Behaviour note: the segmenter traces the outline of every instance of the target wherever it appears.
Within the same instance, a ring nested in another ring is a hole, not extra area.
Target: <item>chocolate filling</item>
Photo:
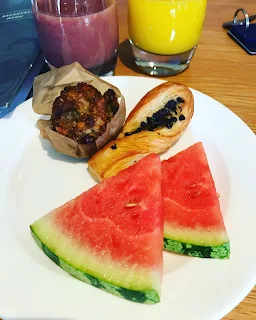
[[[110,148],[114,150],[117,149],[117,146],[115,142]]]
[[[160,109],[151,116],[153,117],[147,117],[147,119],[146,120],[141,122],[139,127],[133,131],[125,133],[125,136],[130,136],[130,135],[138,133],[142,131],[153,131],[160,128],[166,127],[167,129],[171,129],[173,126],[177,121],[177,120],[181,121],[185,120],[185,115],[181,114],[182,110],[181,104],[185,102],[183,98],[179,97],[175,100],[173,99],[168,101],[163,108]]]

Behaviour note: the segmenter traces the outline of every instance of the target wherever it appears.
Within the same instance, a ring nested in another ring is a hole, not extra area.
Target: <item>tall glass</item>
[[[207,0],[129,0],[128,24],[129,32],[129,36],[133,51],[136,63],[142,70],[151,75],[163,76],[174,75],[186,69],[187,68],[194,53],[200,36],[204,20]]]
[[[48,63],[55,67],[60,67],[74,62],[78,62],[86,69],[97,75],[113,74],[116,65],[118,44],[119,45],[118,24],[116,4],[115,0],[32,0],[32,6],[36,28],[41,48]]]

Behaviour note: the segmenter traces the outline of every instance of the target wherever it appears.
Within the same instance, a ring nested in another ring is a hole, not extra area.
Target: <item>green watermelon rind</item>
[[[64,270],[76,278],[86,283],[122,298],[124,298],[135,302],[147,304],[152,304],[160,302],[160,297],[157,291],[155,290],[140,291],[119,287],[110,283],[109,283],[75,268],[69,263],[60,258],[53,252],[44,244],[40,240],[37,236],[32,227],[30,225],[31,232],[34,239],[37,244],[50,259]]]
[[[217,246],[205,246],[195,245],[178,241],[170,239],[164,238],[164,249],[181,254],[182,254],[195,257],[206,258],[224,259],[228,259],[230,256],[230,243],[228,242],[225,243]]]

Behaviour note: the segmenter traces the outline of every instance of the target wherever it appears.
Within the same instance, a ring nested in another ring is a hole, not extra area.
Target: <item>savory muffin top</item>
[[[79,83],[75,86],[68,86],[64,88],[59,97],[56,98],[53,104],[52,113],[52,124],[51,129],[82,144],[86,144],[94,142],[96,139],[104,133],[108,122],[110,122],[119,109],[119,106],[115,92],[111,89],[108,89],[103,95],[94,87],[86,83]]]

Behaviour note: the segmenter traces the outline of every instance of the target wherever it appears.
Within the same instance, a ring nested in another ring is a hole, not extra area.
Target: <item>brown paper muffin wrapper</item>
[[[61,153],[77,158],[89,158],[106,144],[116,138],[125,120],[126,114],[125,100],[119,89],[96,76],[83,68],[78,62],[59,68],[55,68],[50,71],[35,78],[33,89],[33,94],[32,107],[35,112],[42,115],[51,115],[54,100],[58,97],[63,89],[67,86],[75,86],[80,82],[85,82],[93,86],[103,94],[109,89],[112,89],[116,94],[119,104],[119,109],[111,121],[107,124],[105,132],[93,143],[85,145],[77,142],[56,132],[51,129],[51,119],[47,120],[40,119],[37,124],[42,137],[50,141],[56,150]]]

